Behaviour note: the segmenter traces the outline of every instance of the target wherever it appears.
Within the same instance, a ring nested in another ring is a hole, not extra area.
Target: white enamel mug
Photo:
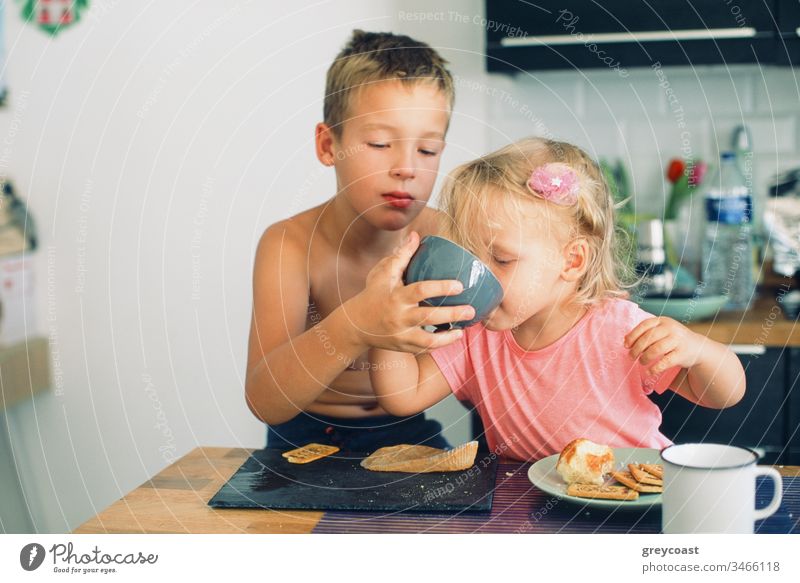
[[[772,515],[779,507],[782,496],[782,480],[780,474],[772,467],[755,465],[759,456],[751,450],[733,446],[716,444],[682,444],[666,447],[661,452],[661,457],[664,462],[664,482],[662,500],[662,532],[670,534],[683,533],[753,533],[755,521]],[[756,476],[768,476],[773,480],[775,488],[773,498],[767,506],[760,510],[755,507]]]

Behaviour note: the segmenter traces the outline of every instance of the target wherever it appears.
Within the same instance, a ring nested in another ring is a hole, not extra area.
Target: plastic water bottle
[[[734,152],[724,152],[718,169],[706,184],[705,201],[706,218],[702,265],[703,295],[727,295],[729,299],[725,308],[732,310],[744,310],[748,308],[754,294],[752,232],[752,200],[750,188],[740,170]]]
[[[754,262],[753,260],[753,278],[757,285],[763,284],[765,272],[762,268],[763,264],[765,243],[763,224],[763,213],[766,202],[765,197],[766,191],[761,188],[756,188],[755,165],[752,136],[750,130],[744,125],[740,125],[734,130],[732,138],[732,149],[735,153],[739,169],[742,174],[751,193],[752,205],[752,215],[751,220]]]

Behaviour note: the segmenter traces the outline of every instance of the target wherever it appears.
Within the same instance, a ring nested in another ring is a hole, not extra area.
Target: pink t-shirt
[[[657,377],[648,376],[646,367],[631,359],[623,339],[639,322],[653,316],[627,300],[608,300],[589,310],[575,326],[553,344],[537,351],[525,351],[516,342],[511,331],[489,331],[480,324],[467,329],[459,341],[430,353],[458,399],[472,403],[483,421],[489,449],[502,455],[522,460],[535,460],[560,452],[567,443],[579,437],[614,447],[638,447],[663,448],[671,443],[659,430],[662,418],[659,408],[646,396],[653,391],[663,393],[675,379],[681,367],[672,367]]]

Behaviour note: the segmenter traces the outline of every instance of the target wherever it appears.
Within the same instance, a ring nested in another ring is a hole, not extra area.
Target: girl
[[[621,246],[615,228],[613,199],[596,163],[578,147],[565,143],[531,137],[455,169],[442,192],[448,222],[445,235],[473,252],[491,268],[505,289],[503,302],[484,322],[465,330],[457,342],[417,356],[373,348],[371,378],[381,406],[393,415],[412,415],[453,394],[474,405],[482,418],[489,448],[520,460],[534,460],[560,452],[567,443],[579,436],[614,447],[665,447],[671,442],[659,431],[661,411],[646,395],[669,389],[702,406],[722,409],[740,401],[745,389],[744,371],[737,357],[724,346],[691,331],[673,319],[653,317],[626,299],[624,263],[620,259]],[[405,263],[419,242],[414,235],[390,262]]]

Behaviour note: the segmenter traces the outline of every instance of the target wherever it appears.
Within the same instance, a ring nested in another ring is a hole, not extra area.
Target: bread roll
[[[614,469],[614,454],[612,449],[607,446],[596,444],[587,439],[580,438],[574,440],[565,446],[560,455],[556,468],[560,475],[567,484],[579,483],[584,484],[602,485],[604,481],[604,476]]]

